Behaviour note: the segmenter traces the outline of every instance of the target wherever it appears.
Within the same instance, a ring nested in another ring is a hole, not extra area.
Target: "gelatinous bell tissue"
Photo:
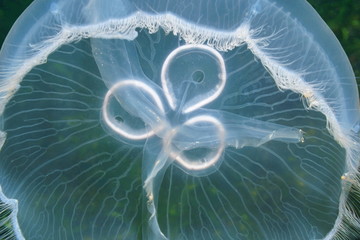
[[[360,223],[351,194],[357,194],[359,185],[360,121],[359,97],[353,72],[345,54],[337,40],[315,11],[304,0],[232,0],[226,1],[196,0],[36,0],[15,23],[1,49],[0,58],[0,108],[1,114],[0,191],[2,233],[5,239],[244,239],[352,239],[360,228]]]

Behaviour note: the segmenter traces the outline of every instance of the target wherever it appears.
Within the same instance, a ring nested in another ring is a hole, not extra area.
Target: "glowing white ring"
[[[220,158],[224,150],[225,146],[225,130],[223,126],[219,120],[211,116],[207,115],[202,115],[190,119],[183,124],[189,126],[199,122],[208,122],[213,124],[217,127],[219,139],[219,146],[216,152],[213,157],[209,160],[203,163],[195,163],[194,161],[190,161],[182,152],[178,153],[171,149],[169,155],[185,168],[189,170],[203,170],[215,165]],[[172,138],[176,135],[177,131],[173,131],[167,140],[168,140],[171,147],[171,142]]]
[[[220,53],[210,47],[205,45],[190,44],[188,45],[184,45],[179,47],[170,53],[164,62],[161,72],[161,77],[162,87],[167,100],[171,108],[175,110],[176,106],[175,99],[173,99],[168,86],[168,79],[166,79],[165,75],[168,69],[169,64],[178,53],[184,50],[195,48],[193,49],[200,49],[208,51],[214,55],[219,62],[221,71],[219,74],[220,82],[217,86],[218,88],[212,95],[202,100],[197,103],[182,110],[183,113],[188,113],[197,109],[213,101],[220,95],[224,88],[226,81],[226,73],[225,64],[223,59]]]
[[[118,127],[120,126],[112,123],[108,114],[107,107],[109,103],[109,99],[116,89],[118,89],[122,87],[131,85],[135,87],[138,87],[142,89],[149,94],[163,114],[165,112],[161,100],[158,95],[151,87],[144,83],[140,81],[136,80],[122,80],[111,87],[105,96],[103,104],[103,107],[102,112],[103,118],[106,123],[112,130],[121,135],[129,139],[134,140],[142,140],[152,136],[156,133],[151,129],[140,134],[136,134],[130,133]]]

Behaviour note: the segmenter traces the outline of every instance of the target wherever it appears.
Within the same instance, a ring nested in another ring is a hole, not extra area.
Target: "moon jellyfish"
[[[359,97],[352,68],[338,41],[314,10],[305,1],[265,0],[196,1],[166,0],[36,0],[15,23],[2,47],[0,55],[0,88],[1,134],[0,169],[1,230],[2,239],[296,239],[349,239],[357,237],[360,227],[356,196],[359,195],[360,117]]]

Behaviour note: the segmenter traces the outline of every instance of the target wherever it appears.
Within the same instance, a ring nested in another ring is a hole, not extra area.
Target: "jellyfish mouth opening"
[[[205,73],[204,72],[200,70],[197,70],[193,72],[192,75],[192,79],[194,83],[201,83],[203,82],[205,77]]]

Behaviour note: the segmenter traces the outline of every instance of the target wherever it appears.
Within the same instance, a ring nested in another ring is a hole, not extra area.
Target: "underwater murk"
[[[355,196],[359,197],[360,121],[359,97],[353,71],[343,50],[333,34],[312,7],[303,0],[49,0],[35,0],[17,21],[2,46],[0,54],[0,108],[1,118],[0,185],[0,211],[1,239],[32,239],[36,240],[93,239],[225,239],[265,240],[352,239],[359,237],[360,221]]]

